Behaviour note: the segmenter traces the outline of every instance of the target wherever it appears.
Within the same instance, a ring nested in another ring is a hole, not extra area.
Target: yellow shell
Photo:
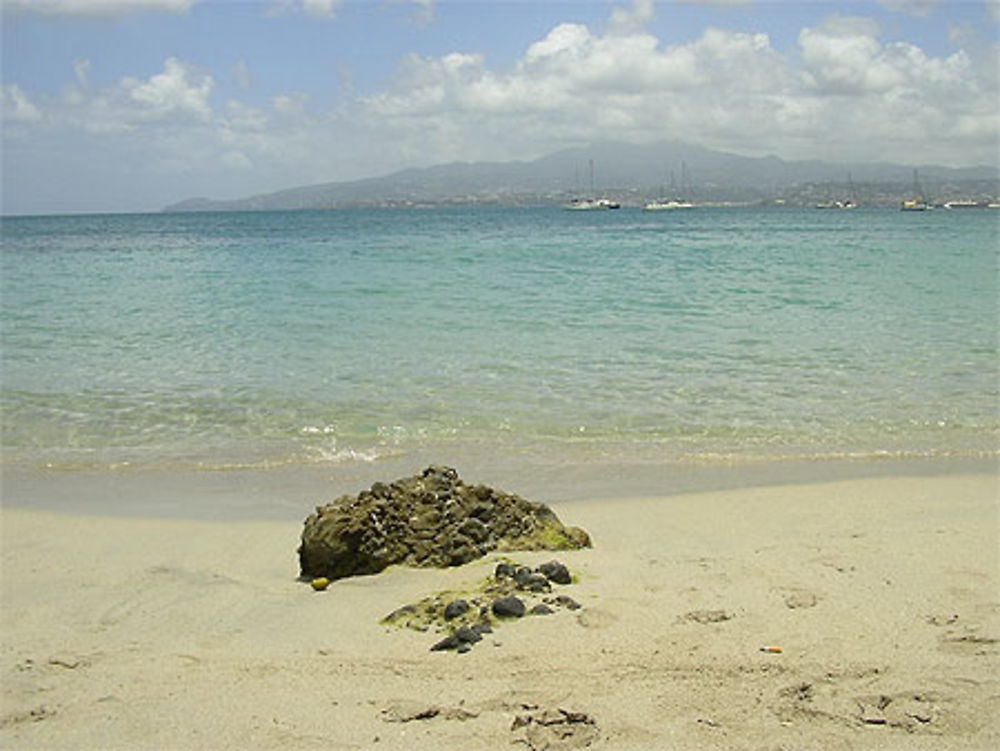
[[[319,591],[325,590],[330,584],[330,580],[325,577],[314,578],[311,582],[311,585],[314,590]]]

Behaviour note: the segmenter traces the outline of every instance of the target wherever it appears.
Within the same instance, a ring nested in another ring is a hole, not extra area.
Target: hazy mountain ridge
[[[317,209],[348,206],[450,203],[550,204],[591,193],[591,161],[594,191],[636,203],[658,194],[682,194],[695,200],[725,202],[758,202],[778,199],[805,204],[826,193],[847,192],[850,183],[871,202],[889,202],[912,191],[914,166],[884,163],[834,163],[816,160],[786,161],[774,156],[746,157],[676,142],[640,145],[606,142],[558,151],[532,161],[453,163],[405,170],[373,178],[303,186],[234,200],[190,199],[165,207],[167,212],[192,211]],[[932,196],[943,190],[959,193],[996,196],[1000,171],[995,167],[951,168],[919,165],[920,186]]]

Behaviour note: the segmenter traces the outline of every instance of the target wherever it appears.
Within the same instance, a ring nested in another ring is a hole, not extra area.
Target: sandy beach
[[[554,505],[563,522],[584,527],[593,537],[594,549],[557,554],[578,579],[561,589],[583,607],[501,624],[468,654],[429,651],[438,635],[380,625],[381,618],[400,606],[439,592],[473,587],[494,569],[498,556],[449,570],[390,569],[378,575],[336,581],[323,593],[298,580],[296,552],[302,521],[199,521],[87,516],[6,506],[2,512],[2,594],[0,747],[27,749],[467,749],[529,748],[672,749],[1000,749],[1000,578],[998,574],[998,484],[994,474],[923,477],[876,477],[639,499],[566,502]],[[553,553],[510,554],[530,566],[551,559]]]

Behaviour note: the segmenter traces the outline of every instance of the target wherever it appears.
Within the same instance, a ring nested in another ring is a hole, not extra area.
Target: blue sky
[[[317,182],[352,179],[441,162],[535,158],[555,149],[605,139],[640,142],[671,138],[750,155],[960,165],[997,163],[999,2],[915,0],[868,2],[639,1],[332,0],[3,0],[3,211],[7,213],[156,210],[166,203],[197,195],[226,198]]]

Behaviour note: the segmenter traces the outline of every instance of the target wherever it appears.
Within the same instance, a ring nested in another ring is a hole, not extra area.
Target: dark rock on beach
[[[540,565],[537,570],[550,581],[557,584],[570,584],[572,580],[568,568],[563,564],[557,561],[553,560]]]
[[[496,599],[493,603],[491,608],[494,615],[501,618],[508,617],[519,618],[525,615],[526,609],[524,602],[519,598],[515,596],[509,596]]]
[[[333,580],[350,576],[377,573],[393,563],[421,567],[441,567],[461,565],[493,551],[578,549],[591,546],[590,538],[583,529],[564,526],[549,506],[482,485],[466,485],[454,469],[432,465],[418,475],[388,483],[377,482],[356,496],[345,496],[319,508],[305,520],[299,551],[300,572],[303,577],[326,577]]]
[[[459,599],[448,604],[445,608],[443,615],[445,620],[450,620],[462,616],[471,609],[469,603],[463,599]]]

